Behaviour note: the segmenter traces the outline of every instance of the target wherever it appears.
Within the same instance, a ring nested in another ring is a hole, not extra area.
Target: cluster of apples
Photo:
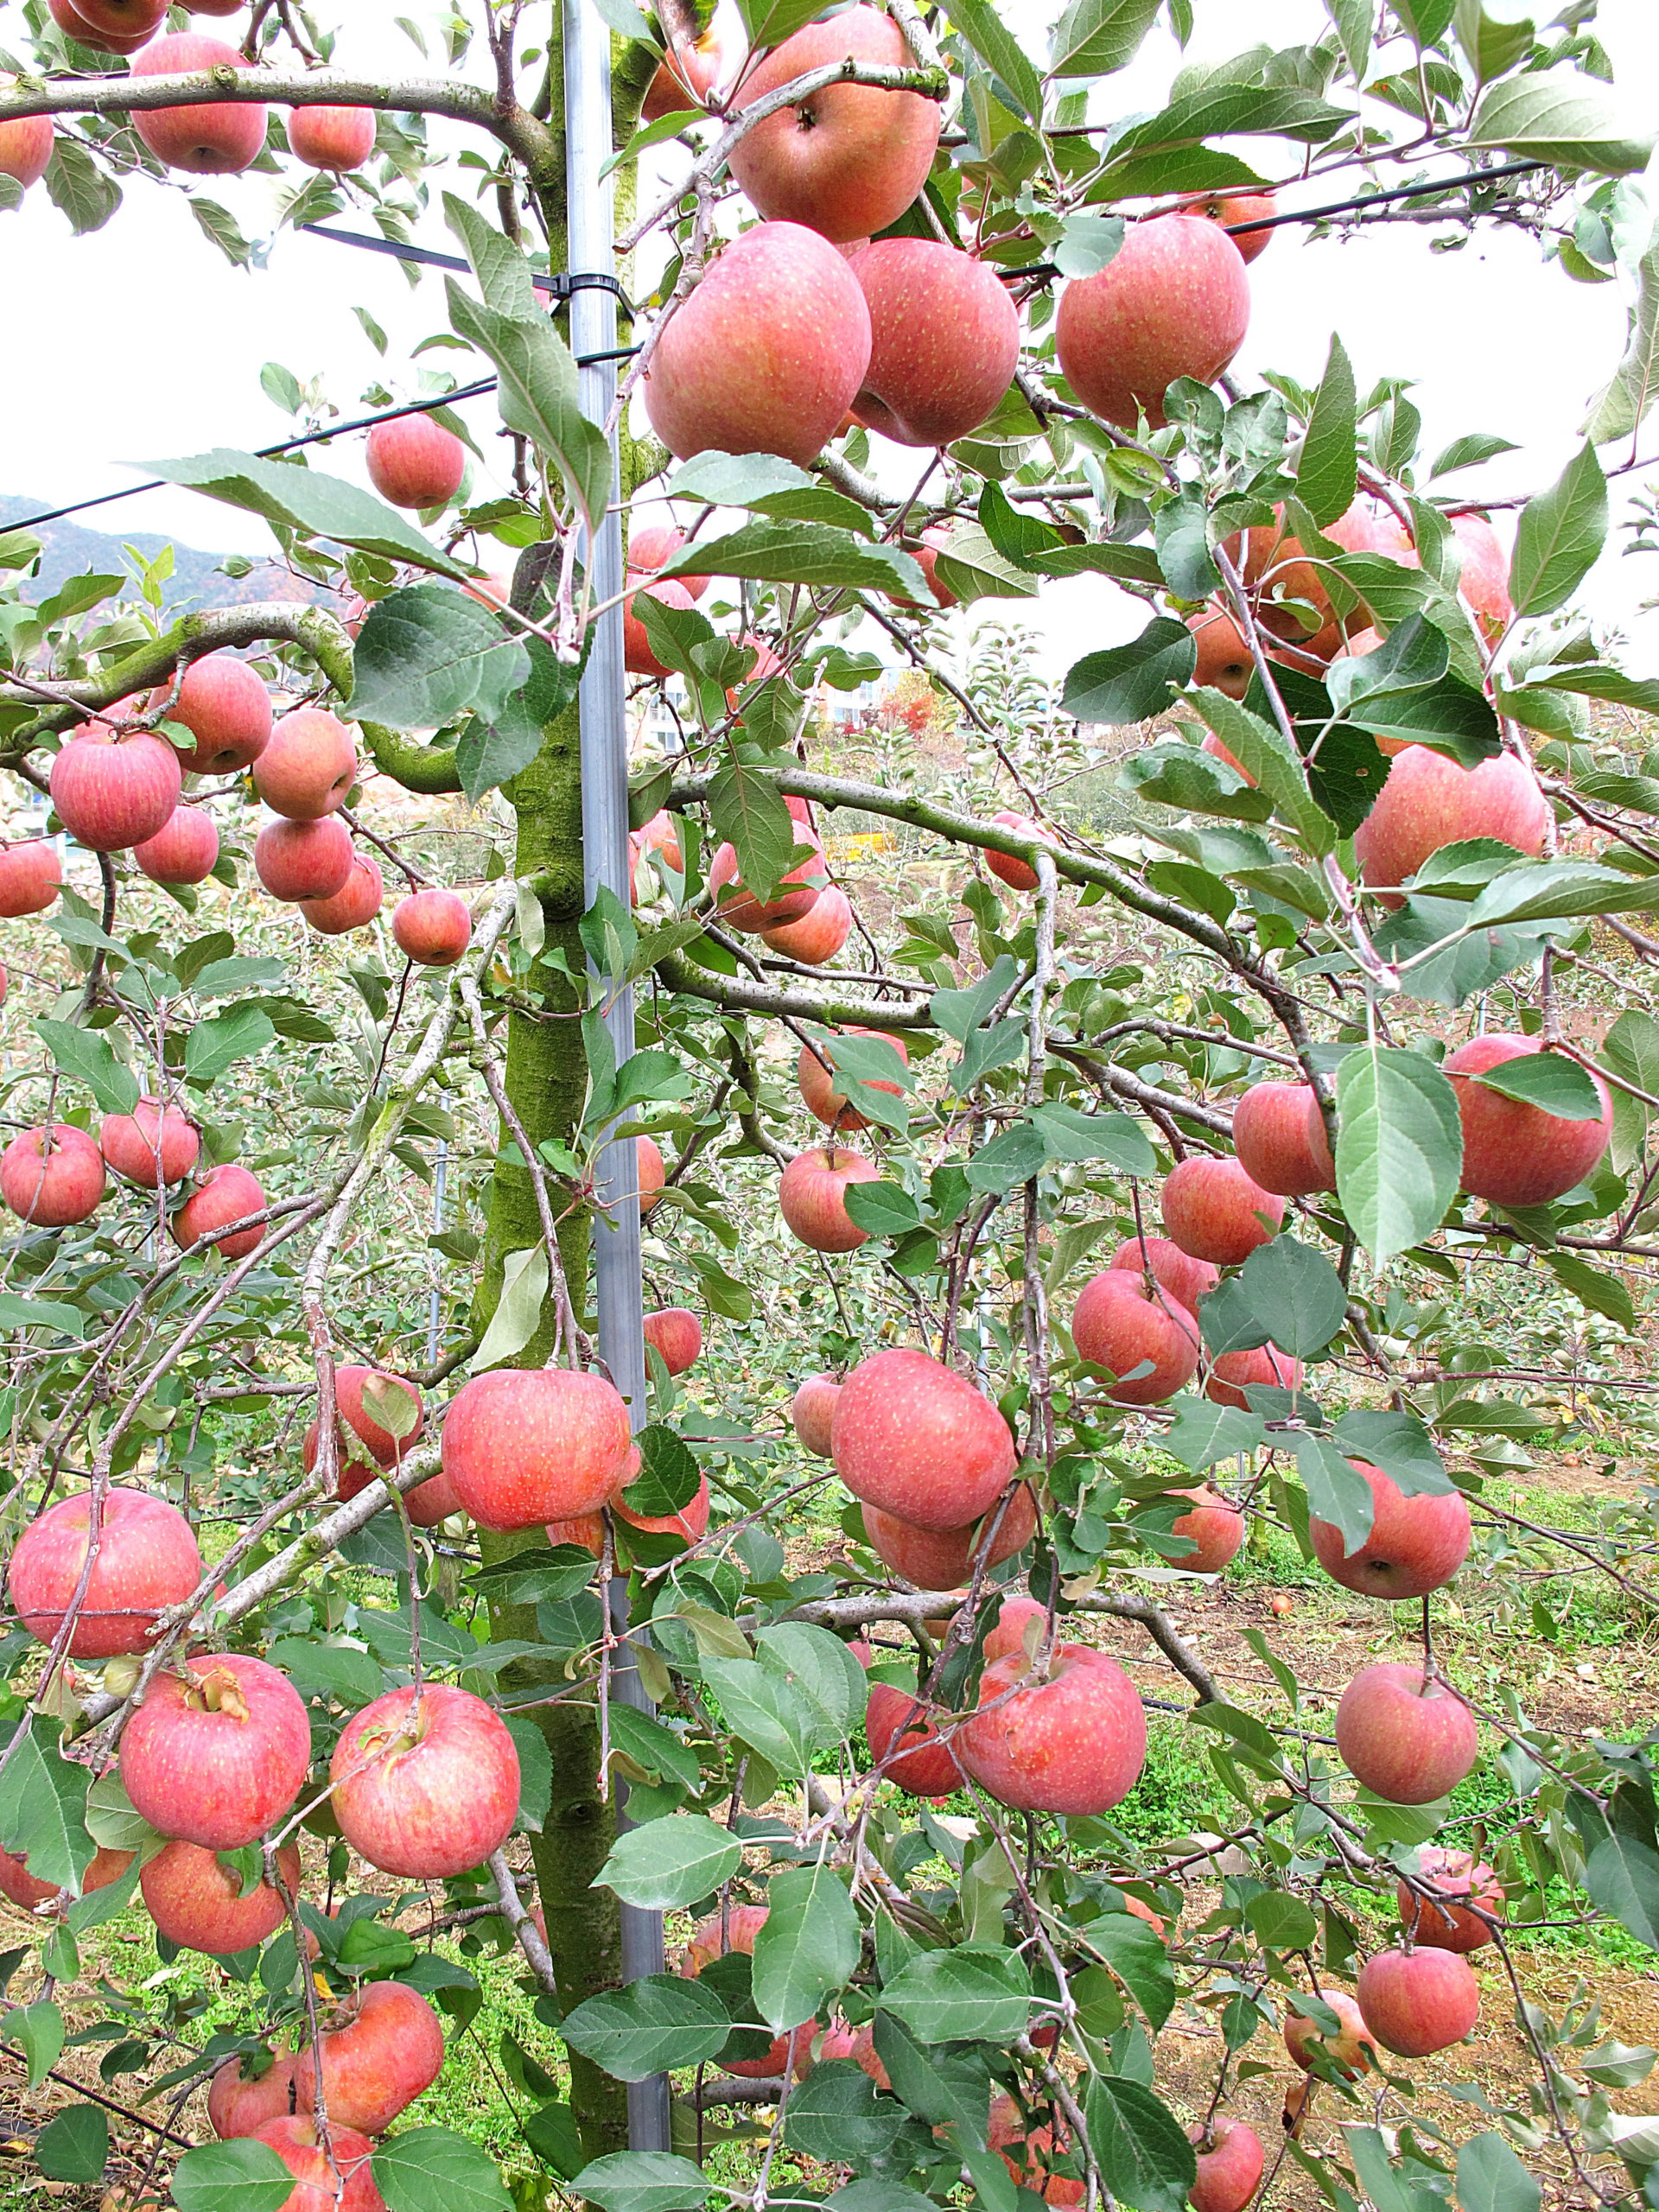
[[[170,0],[48,0],[50,15],[67,38],[91,50],[130,56],[130,73],[137,78],[253,67],[245,54],[222,40],[192,31],[156,35]],[[143,145],[168,168],[198,175],[239,174],[257,160],[267,144],[267,109],[260,102],[216,102],[137,111],[130,121]],[[367,107],[315,104],[290,109],[286,127],[289,147],[297,160],[321,171],[342,174],[359,168],[374,152],[377,112]],[[27,190],[43,175],[52,156],[54,131],[49,116],[0,122],[0,175],[10,175]],[[188,0],[190,14],[224,17],[238,12],[245,0]]]

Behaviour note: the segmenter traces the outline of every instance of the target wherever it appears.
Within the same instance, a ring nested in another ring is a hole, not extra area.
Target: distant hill
[[[228,576],[219,569],[223,556],[190,547],[156,533],[137,531],[101,531],[67,520],[42,525],[35,531],[44,548],[39,577],[28,582],[24,595],[36,601],[50,595],[70,576],[90,572],[113,575],[130,572],[123,548],[129,543],[151,560],[170,542],[175,545],[175,571],[164,587],[167,608],[233,607],[254,601],[319,601],[333,598],[303,578],[296,577],[277,560],[256,561],[247,576]],[[44,497],[0,494],[0,530],[10,528],[54,503]]]

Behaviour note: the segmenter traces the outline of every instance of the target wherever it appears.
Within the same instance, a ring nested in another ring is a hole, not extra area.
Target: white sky
[[[378,375],[412,395],[420,389],[410,348],[444,326],[442,296],[434,273],[413,289],[392,261],[283,232],[263,271],[234,270],[200,235],[179,193],[140,181],[104,231],[78,241],[38,187],[18,215],[0,216],[0,277],[10,331],[0,360],[0,492],[33,493],[52,506],[130,482],[133,465],[221,444],[251,448],[282,437],[289,423],[259,389],[260,366],[274,358],[306,379],[320,372],[343,415],[359,413],[359,395]],[[1452,480],[1459,490],[1498,497],[1545,484],[1572,452],[1588,399],[1615,365],[1624,343],[1625,305],[1617,286],[1574,284],[1517,233],[1485,232],[1460,253],[1433,255],[1424,230],[1402,225],[1345,246],[1281,232],[1251,270],[1255,313],[1238,370],[1277,367],[1315,381],[1333,327],[1341,331],[1363,386],[1382,372],[1414,376],[1429,454],[1462,430],[1488,429],[1516,440],[1523,450]],[[1039,618],[1032,601],[987,604],[1040,623],[1052,669],[1137,630],[1145,613],[1100,579],[1080,579],[1046,593]],[[181,491],[163,490],[85,517],[91,527],[163,531],[210,550],[268,553],[270,537],[258,520]],[[1319,0],[1199,0],[1189,59],[1219,60],[1261,38],[1281,44],[1318,35],[1326,18]],[[1584,594],[1600,622],[1625,631],[1632,672],[1659,675],[1659,614],[1637,615],[1642,600],[1659,595],[1659,556],[1629,561],[1607,554]],[[1651,114],[1659,73],[1659,6],[1652,0],[1603,0],[1598,28],[1634,112]],[[340,64],[421,76],[431,69],[393,25],[391,0],[362,9],[340,41]],[[1160,26],[1133,67],[1096,90],[1097,113],[1156,108],[1180,56]],[[274,179],[204,180],[252,238],[271,232]],[[365,306],[392,340],[383,366],[350,309]],[[360,447],[348,441],[321,463],[336,474],[360,475]],[[489,400],[467,410],[485,452],[498,425]],[[1024,30],[1046,18],[1045,0],[1024,0],[1008,12]],[[16,42],[17,0],[0,0],[0,46]],[[425,357],[469,378],[468,357],[449,351]],[[424,242],[454,250],[435,214]],[[435,140],[458,145],[467,134],[435,124]],[[1624,480],[1625,487],[1659,482],[1658,467]],[[1659,454],[1659,411],[1643,447]],[[416,3],[407,11],[423,23],[437,12]],[[482,81],[476,51],[461,73]],[[346,215],[341,226],[371,228],[365,217]]]

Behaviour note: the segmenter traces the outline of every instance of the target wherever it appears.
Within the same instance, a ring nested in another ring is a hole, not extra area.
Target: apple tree
[[[1475,1688],[1451,1609],[1543,1635],[1537,1578],[1567,1566],[1651,1620],[1652,1502],[1561,1538],[1503,1503],[1504,1448],[1613,1399],[1651,1230],[1659,1034],[1645,989],[1659,784],[1634,732],[1659,691],[1621,670],[1580,602],[1651,394],[1655,232],[1586,0],[1543,26],[1464,0],[1334,0],[1317,41],[1176,70],[1155,112],[1119,112],[1113,85],[1158,21],[1187,41],[1189,0],[1074,0],[1040,40],[982,0],[849,7],[506,3],[452,10],[425,75],[356,77],[303,8],[26,0],[4,15],[0,190],[47,193],[76,232],[141,220],[129,179],[184,191],[209,241],[251,257],[215,176],[264,174],[286,226],[358,210],[394,248],[448,233],[442,336],[496,392],[508,461],[485,488],[448,397],[373,402],[365,491],[314,436],[159,463],[164,479],[264,518],[302,595],[164,616],[161,570],[31,588],[39,540],[2,537],[7,956],[8,1707],[0,1754],[0,1888],[30,1920],[3,2030],[38,2087],[73,2035],[149,2085],[137,2118],[181,2211],[592,2201],[616,2212],[790,2201],[909,2212],[931,2200],[1233,2212],[1277,2188],[1408,2208],[1655,2202],[1659,2136],[1612,2102],[1653,2061],[1529,1990],[1529,1941],[1548,1925],[1659,1929],[1651,1729],[1546,1726],[1520,1666],[1498,1695]],[[1229,374],[1250,322],[1249,263],[1309,221],[1357,233],[1404,207],[1453,248],[1500,221],[1536,238],[1539,286],[1627,282],[1631,334],[1562,475],[1495,519],[1457,486],[1504,448],[1478,426],[1433,457],[1403,378],[1363,385],[1339,335],[1315,380]],[[1277,1534],[1393,1641],[1344,1685],[1305,1679],[1250,1625],[1255,1676],[1220,1669],[1171,1612]],[[1055,702],[998,645],[963,683],[944,613],[1081,578],[1144,603],[1138,635],[1077,658]],[[408,2107],[474,2058],[481,1959],[513,1951],[561,2071],[505,2038],[519,2134],[503,2160]],[[822,707],[888,667],[916,671],[964,764],[944,779],[901,747],[859,779]],[[132,1905],[246,1987],[242,2025],[110,1979],[99,1930]],[[1201,1834],[1142,1817],[1149,1717],[1180,1735],[1230,1810]],[[1511,2037],[1523,2070],[1446,2121],[1411,2071],[1477,2030]],[[620,793],[623,668],[673,743],[635,747],[629,880],[594,827]],[[96,2179],[111,2141],[103,2091],[59,2113],[35,2146],[52,2178]],[[834,876],[847,823],[882,841],[893,878],[864,913]],[[1541,1356],[1490,1289],[1508,1268],[1571,1315]],[[632,1260],[644,1217],[652,1274],[686,1294],[643,1318]],[[435,1147],[456,1184],[428,1237]]]

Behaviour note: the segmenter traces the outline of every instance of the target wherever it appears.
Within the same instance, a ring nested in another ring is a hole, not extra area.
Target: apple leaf
[[[373,2180],[389,2212],[512,2212],[513,2202],[494,2158],[479,2145],[451,2130],[429,2125],[404,2131],[375,2150],[371,2164]]]
[[[764,519],[749,523],[721,537],[690,543],[657,573],[664,579],[685,574],[715,575],[826,588],[868,588],[925,601],[930,595],[925,576],[912,556],[892,546],[874,543],[860,535],[821,521]]]
[[[1065,677],[1061,702],[1062,710],[1083,722],[1114,728],[1145,721],[1169,708],[1172,692],[1190,683],[1196,666],[1197,647],[1185,624],[1169,616],[1156,617],[1131,643],[1090,654],[1073,664]]]
[[[372,605],[355,643],[350,711],[355,717],[399,729],[440,728],[474,707],[493,719],[512,692],[524,686],[531,661],[525,645],[505,632],[499,615],[463,593],[430,583],[398,589]]]
[[[1529,73],[1493,86],[1482,96],[1467,137],[1471,148],[1491,148],[1541,160],[1560,168],[1615,175],[1637,173],[1645,168],[1655,144],[1654,136],[1632,137],[1620,128],[1605,99],[1588,88],[1590,81],[1580,71]]]
[[[1602,1097],[1587,1070],[1560,1052],[1544,1052],[1509,1059],[1467,1079],[1505,1096],[1535,1106],[1557,1118],[1573,1122],[1600,1120],[1602,1110]]]
[[[179,2212],[278,2212],[294,2190],[293,2172],[270,2146],[249,2138],[199,2146],[186,2152],[178,2162],[170,2182],[170,2194]]]
[[[1183,2127],[1160,2098],[1146,2085],[1122,2075],[1101,2073],[1090,2076],[1084,2104],[1091,2147],[1105,2186],[1121,2203],[1135,2205],[1139,2212],[1183,2212],[1196,2177],[1195,2153]]]
[[[68,1021],[39,1018],[33,1026],[50,1052],[55,1066],[64,1074],[86,1084],[105,1114],[130,1114],[139,1099],[139,1084],[130,1068],[116,1056],[108,1033],[86,1029]]]
[[[1508,582],[1517,617],[1550,613],[1568,601],[1601,553],[1610,524],[1606,483],[1593,446],[1586,442],[1554,485],[1529,500],[1519,518]]]
[[[1326,365],[1306,427],[1297,477],[1299,497],[1322,529],[1336,520],[1353,504],[1357,486],[1357,396],[1353,370],[1338,337],[1332,334]]]
[[[828,1997],[845,1986],[859,1963],[860,1923],[844,1881],[823,1860],[813,1865],[774,1874],[767,1889],[767,1915],[753,1944],[753,1990],[760,2017],[781,2034],[812,2018]]]
[[[368,491],[308,467],[222,448],[173,461],[157,461],[146,463],[158,477],[264,517],[277,527],[334,543],[385,559],[464,580],[468,572]]]
[[[1464,2212],[1537,2212],[1541,2201],[1541,2185],[1524,2167],[1510,2144],[1496,2130],[1471,2138],[1458,2149],[1456,2163],[1456,2195]]]
[[[742,1865],[742,1844],[723,1827],[702,1814],[681,1814],[651,1821],[620,1834],[594,1881],[609,1888],[626,1904],[649,1910],[678,1910],[713,1893]]]
[[[1097,78],[1115,73],[1132,60],[1159,12],[1160,0],[1070,0],[1051,36],[1050,74],[1058,79]]]
[[[1379,1262],[1421,1241],[1437,1227],[1456,1193],[1462,1169],[1462,1135],[1456,1096],[1450,1080],[1422,1054],[1372,1044],[1356,1048],[1344,1057],[1337,1071],[1339,1128],[1336,1159],[1338,1193],[1351,1224],[1364,1247]]]
[[[608,2154],[584,2165],[571,2185],[575,2193],[611,2212],[695,2212],[705,2204],[716,2183],[689,2158],[664,2152],[630,2152]]]
[[[717,2056],[732,2031],[732,2018],[720,1995],[697,1980],[664,1974],[648,1976],[586,2000],[568,2014],[560,2029],[567,2043],[615,2078],[637,2082],[661,2070],[698,2065]],[[663,1819],[628,1833],[636,1836],[670,1824]]]

